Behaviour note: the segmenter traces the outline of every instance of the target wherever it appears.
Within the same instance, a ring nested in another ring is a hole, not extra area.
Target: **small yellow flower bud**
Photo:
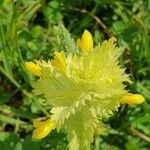
[[[33,75],[40,76],[41,76],[41,70],[42,70],[40,66],[39,65],[32,62],[25,62],[25,66],[26,70],[33,74]]]
[[[45,137],[53,130],[55,126],[54,121],[53,121],[50,119],[49,119],[45,121],[41,121],[37,119],[36,118],[33,122],[34,127],[37,128],[33,131],[32,138],[38,140],[39,140]]]
[[[89,31],[85,30],[82,36],[82,51],[85,52],[85,53],[90,51],[93,47],[93,41],[91,33]]]
[[[93,47],[93,39],[91,33],[89,31],[85,30],[82,36],[82,38],[77,40],[77,46],[81,49],[83,53],[88,53]]]
[[[53,65],[59,68],[61,71],[66,72],[66,62],[65,58],[66,60],[64,53],[60,52],[54,52],[55,56],[54,55],[54,60],[51,61],[52,65]]]
[[[145,100],[145,99],[142,95],[138,94],[128,94],[124,96],[123,96],[120,101],[122,104],[127,104],[131,105],[143,103]]]

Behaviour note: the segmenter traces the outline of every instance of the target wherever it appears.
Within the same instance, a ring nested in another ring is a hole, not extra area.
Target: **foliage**
[[[38,0],[19,0],[15,1],[7,0],[0,0],[0,98],[0,145],[2,149],[14,149],[18,150],[27,149],[48,149],[65,150],[68,142],[66,136],[62,131],[61,133],[53,132],[46,138],[41,141],[33,141],[31,138],[31,133],[33,129],[32,125],[32,119],[44,116],[52,107],[45,104],[45,99],[35,96],[31,92],[31,84],[36,78],[27,73],[24,67],[24,62],[31,60],[44,58],[46,60],[53,57],[53,50],[59,50],[69,51],[67,47],[62,47],[61,38],[65,44],[70,37],[66,33],[65,29],[60,29],[58,23],[63,22],[76,40],[86,28],[94,34],[94,44],[102,43],[102,41],[112,36],[116,38],[119,46],[122,46],[126,49],[120,59],[121,66],[127,68],[126,72],[130,74],[133,84],[127,86],[129,90],[134,93],[141,93],[146,99],[145,104],[129,107],[124,105],[119,108],[119,111],[110,118],[102,121],[111,127],[108,131],[110,135],[100,136],[95,136],[91,149],[99,150],[100,149],[128,149],[141,149],[148,150],[150,146],[149,142],[150,110],[149,112],[150,96],[150,85],[149,76],[150,70],[149,66],[150,48],[150,40],[149,36],[150,32],[150,15],[150,2],[147,0],[143,1],[139,0],[123,1],[119,0],[115,1],[93,0],[82,1],[78,0],[75,1],[63,0],[42,1]],[[60,118],[62,110],[67,110],[65,106],[53,109],[52,110],[53,113],[60,112]],[[72,51],[79,53],[79,50],[73,45]],[[74,136],[71,145],[75,144],[76,136]],[[80,118],[73,117],[77,119],[75,123],[80,123]],[[59,31],[64,30],[64,35]],[[67,43],[68,47],[69,47],[71,43]],[[62,123],[65,118],[61,118]],[[70,126],[67,130],[71,130]],[[135,134],[135,130],[139,132]],[[89,119],[86,117],[85,121]],[[71,136],[75,135],[73,132]]]

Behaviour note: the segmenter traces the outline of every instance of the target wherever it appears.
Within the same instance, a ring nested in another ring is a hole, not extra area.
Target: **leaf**
[[[150,115],[148,114],[144,114],[146,115],[136,118],[135,118],[134,122],[133,120],[131,126],[134,128],[140,129],[142,131],[146,134],[149,135],[150,133],[150,125],[149,127],[150,123]]]
[[[50,2],[49,5],[55,9],[57,9],[59,7],[59,3],[56,1],[54,0]]]
[[[75,146],[74,148],[74,145],[78,146],[75,148],[78,150],[88,150],[90,148],[90,144],[93,140],[93,136],[95,131],[94,132],[94,127],[96,120],[92,115],[87,106],[86,106],[81,107],[77,112],[77,113],[71,116],[65,123],[65,130],[68,134],[69,141],[70,141],[69,145],[69,149],[72,150],[74,150]]]
[[[19,136],[15,135],[17,134],[11,133],[1,132],[0,135],[0,145],[2,150],[15,150],[13,149],[18,150],[22,150],[22,146]]]
[[[38,82],[33,84],[34,89],[33,91],[35,95],[37,95],[44,94],[44,95],[48,100],[51,105],[56,106],[67,106],[71,104],[81,95],[82,89],[75,84],[73,80],[69,79],[66,75],[57,70],[55,70],[52,72],[50,67],[44,67],[44,65],[42,69],[43,75],[42,74],[41,79],[38,80]]]
[[[79,54],[79,50],[75,44],[74,39],[72,39],[70,34],[66,28],[61,24],[59,24],[60,29],[61,33],[60,38],[61,43],[60,46],[61,44],[61,49],[69,53],[71,52],[71,53],[75,54]]]
[[[93,99],[92,103],[91,101],[91,105],[90,109],[94,116],[98,116],[97,115],[101,118],[104,118],[102,117],[106,118],[110,117],[113,113],[112,111],[117,111],[119,106],[121,105],[119,103],[120,97],[114,97],[112,98],[99,99],[97,98]]]
[[[42,145],[42,143],[37,141],[33,141],[31,135],[27,136],[26,136],[23,143],[22,142],[23,150],[31,149],[35,150],[33,149],[37,150],[40,150],[40,148]]]
[[[140,147],[140,143],[139,139],[131,138],[133,139],[129,139],[125,146],[127,150],[134,150],[132,149],[137,150],[142,149]]]
[[[0,104],[3,104],[8,102],[11,96],[11,94],[7,92],[6,93],[2,87],[0,87],[0,96],[1,94]]]

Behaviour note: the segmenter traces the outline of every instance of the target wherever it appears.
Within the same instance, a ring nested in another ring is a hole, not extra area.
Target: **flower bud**
[[[66,62],[64,53],[60,52],[54,52],[55,56],[54,55],[54,60],[51,61],[52,65],[53,65],[59,68],[61,71],[66,72]]]
[[[42,70],[40,66],[39,65],[32,62],[25,62],[25,66],[26,70],[30,72],[32,74],[37,76],[41,76],[41,70]]]
[[[54,122],[55,121],[53,121],[50,119],[49,119],[45,121],[41,121],[37,119],[36,118],[33,122],[33,126],[36,128],[33,132],[32,137],[34,139],[39,140],[45,137],[53,130],[55,125]]]
[[[131,105],[143,103],[145,100],[145,99],[142,95],[138,94],[130,94],[132,93],[128,94],[122,97],[120,101],[122,104],[127,104]]]
[[[85,30],[82,36],[82,38],[77,40],[77,46],[81,49],[83,53],[88,53],[92,48],[93,50],[93,39],[91,33],[89,31]]]

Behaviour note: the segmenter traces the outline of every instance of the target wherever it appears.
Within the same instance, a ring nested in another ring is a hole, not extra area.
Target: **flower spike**
[[[86,150],[90,149],[90,144],[93,142],[94,134],[103,134],[107,133],[109,129],[103,122],[103,118],[107,118],[112,115],[113,111],[117,111],[121,103],[125,103],[130,105],[135,104],[139,104],[144,102],[144,97],[138,94],[127,94],[128,92],[125,88],[124,82],[130,82],[128,75],[125,73],[125,69],[119,65],[119,58],[122,51],[122,47],[117,47],[114,38],[105,41],[100,45],[93,48],[93,44],[92,35],[86,29],[81,37],[83,38],[77,40],[77,45],[80,49],[84,55],[80,55],[68,52],[73,48],[66,43],[63,44],[68,48],[67,58],[63,52],[54,52],[54,60],[46,62],[43,60],[39,63],[42,70],[42,78],[39,78],[38,81],[33,83],[33,93],[37,96],[42,95],[45,100],[45,106],[51,107],[51,119],[47,119],[46,121],[34,120],[33,123],[35,129],[32,137],[35,139],[41,139],[48,135],[55,127],[58,131],[63,128],[67,134],[68,139],[69,143],[69,150]],[[69,37],[67,33],[66,36]]]
[[[37,76],[41,76],[42,73],[41,72],[42,69],[41,68],[39,65],[32,62],[25,62],[25,66],[26,70],[32,74]]]
[[[87,30],[85,30],[83,34],[81,39],[77,39],[77,46],[81,49],[83,53],[88,53],[92,48],[93,50],[93,39],[91,33]]]
[[[54,121],[50,120],[52,119],[45,120],[47,121],[43,121],[36,119],[34,120],[33,121],[33,125],[36,129],[33,131],[32,138],[38,140],[39,140],[45,137],[53,130],[55,126]]]
[[[130,93],[126,95],[121,98],[120,102],[123,104],[130,104],[128,105],[140,104],[144,102],[145,100],[145,99],[142,95],[138,94],[132,94]]]

